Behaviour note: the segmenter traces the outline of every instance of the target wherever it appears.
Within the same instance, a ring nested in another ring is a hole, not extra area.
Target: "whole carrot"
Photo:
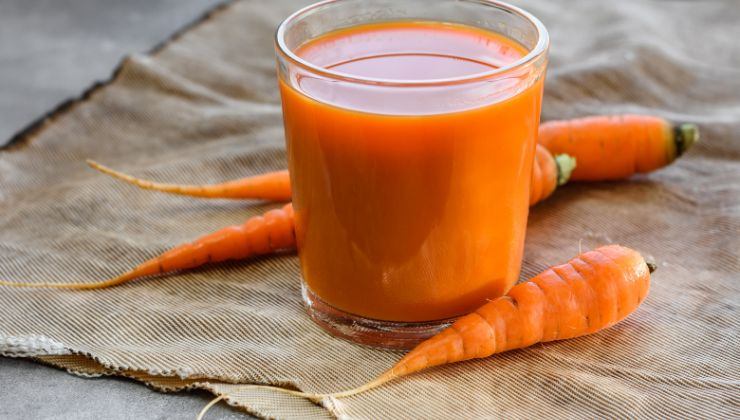
[[[559,175],[557,184],[552,182],[548,172],[534,173],[531,193],[532,205],[548,196],[545,192],[554,190],[555,186],[565,184],[572,170],[571,179],[588,181],[624,179],[636,173],[646,173],[668,165],[688,150],[700,138],[697,125],[687,123],[675,125],[660,117],[645,115],[612,115],[546,122],[540,126],[538,142],[548,150],[538,147],[537,156],[542,155],[548,151],[555,155]],[[290,179],[287,171],[278,171],[252,177],[248,177],[214,185],[186,185],[159,183],[138,178],[113,170],[88,159],[90,166],[102,172],[142,188],[175,194],[211,198],[252,198],[282,201],[290,199]],[[576,161],[578,166],[573,170]],[[539,169],[544,169],[541,163]]]
[[[91,160],[87,160],[88,165],[99,171],[144,189],[159,191],[173,194],[206,198],[253,199],[261,199],[279,201],[288,201],[291,197],[291,191],[288,170],[276,171],[217,184],[205,185],[194,185],[159,183],[134,177],[107,167]]]
[[[265,215],[252,218],[242,225],[228,227],[200,238],[193,242],[176,247],[155,258],[141,264],[128,272],[109,280],[89,283],[27,283],[0,281],[0,286],[77,289],[96,289],[114,286],[138,278],[175,271],[195,268],[204,264],[232,259],[242,259],[281,250],[295,249],[294,215],[292,204],[287,204],[280,210],[269,211]],[[544,148],[538,147],[534,169],[538,179],[532,181],[532,204],[549,196],[557,185],[566,181],[570,170],[574,164],[568,157],[553,158]],[[93,163],[94,167],[107,173],[112,172],[117,177],[122,176],[132,178]]]
[[[540,126],[538,141],[554,154],[566,153],[576,158],[578,165],[572,175],[572,180],[594,181],[623,179],[638,173],[647,173],[668,165],[688,150],[699,138],[699,130],[695,124],[674,124],[660,117],[644,115],[616,115],[614,116],[597,116],[568,120],[546,122]]]
[[[288,171],[278,171],[252,177],[243,178],[220,184],[208,185],[186,185],[158,183],[142,179],[111,169],[92,160],[87,160],[88,165],[101,172],[139,187],[146,189],[182,195],[211,198],[267,199],[279,201],[289,200],[291,195],[290,179]],[[543,147],[538,145],[536,151],[536,155],[530,192],[530,206],[550,196],[557,186],[566,184],[576,163],[573,158],[565,154],[554,157]]]
[[[394,366],[375,380],[358,388],[349,391],[333,394],[334,397],[350,396],[367,390],[399,377],[439,365],[477,358],[484,358],[500,352],[527,347],[536,343],[567,339],[594,333],[611,326],[627,317],[642,303],[649,291],[651,268],[637,251],[617,245],[608,245],[581,254],[565,264],[551,267],[532,279],[514,286],[505,296],[493,300],[468,315],[462,317],[437,335],[421,343],[407,354]]]
[[[432,367],[471,359],[484,358],[500,352],[527,347],[536,343],[567,339],[594,333],[609,327],[627,317],[643,302],[648,293],[653,266],[648,264],[637,251],[617,245],[608,245],[581,254],[562,265],[551,267],[532,279],[514,286],[505,296],[492,300],[468,315],[461,317],[449,327],[415,347],[390,369],[372,381],[352,390],[329,394],[316,394],[258,385],[245,385],[244,388],[268,388],[317,401],[330,397],[337,398],[348,397],[368,390],[395,379]],[[212,403],[201,412],[200,418]]]
[[[291,204],[287,204],[281,209],[270,210],[262,216],[252,217],[243,224],[227,227],[189,243],[174,248],[157,257],[144,262],[133,269],[117,277],[103,281],[86,283],[32,283],[0,281],[1,286],[72,289],[98,289],[118,285],[138,278],[193,268],[207,263],[246,258],[275,252],[280,250],[293,248],[295,245],[293,208]]]

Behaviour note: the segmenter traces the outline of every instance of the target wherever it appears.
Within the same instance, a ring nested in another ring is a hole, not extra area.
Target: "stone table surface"
[[[95,81],[107,79],[120,60],[128,53],[146,51],[220,2],[214,0],[0,0],[0,145],[8,140],[17,132],[65,100],[78,95]],[[166,394],[155,392],[136,382],[118,378],[79,378],[60,370],[24,360],[0,357],[0,419],[148,419],[193,418],[213,396],[205,392]],[[245,418],[249,416],[220,404],[209,412],[209,419]]]

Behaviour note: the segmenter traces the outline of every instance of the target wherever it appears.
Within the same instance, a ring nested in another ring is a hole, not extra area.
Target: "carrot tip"
[[[700,134],[698,125],[690,123],[677,124],[674,130],[674,139],[676,147],[676,155],[677,157],[682,155],[694,145],[694,143],[699,142]]]
[[[216,404],[220,401],[225,399],[227,397],[224,395],[219,395],[219,396],[210,401],[200,412],[196,418],[196,420],[202,420],[204,417],[206,413],[212,406]]]
[[[116,172],[109,168],[91,159],[86,159],[85,161],[87,165],[91,168],[103,173],[119,178],[120,178]]]
[[[557,169],[557,185],[559,186],[563,185],[568,182],[574,169],[576,168],[577,164],[576,158],[573,157],[567,154],[560,154],[554,157],[556,163]]]

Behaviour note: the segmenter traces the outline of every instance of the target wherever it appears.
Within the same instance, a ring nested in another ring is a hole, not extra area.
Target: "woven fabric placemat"
[[[0,354],[31,358],[83,375],[124,375],[166,392],[198,387],[229,395],[228,401],[260,416],[283,418],[350,418],[739,417],[740,367],[738,306],[740,282],[740,47],[740,5],[733,1],[697,2],[660,1],[568,2],[566,6],[543,0],[517,2],[544,20],[553,38],[543,115],[547,119],[622,112],[649,113],[700,124],[704,139],[670,168],[626,182],[568,185],[531,211],[522,279],[533,275],[550,265],[566,261],[580,250],[611,242],[631,246],[659,263],[648,300],[629,320],[598,334],[434,369],[389,384],[366,394],[321,405],[269,391],[238,391],[239,383],[275,384],[315,392],[344,390],[371,379],[397,361],[401,353],[370,349],[332,338],[309,320],[300,303],[298,259],[291,254],[225,264],[91,292],[0,288]],[[230,179],[286,167],[272,35],[279,21],[306,2],[273,0],[236,2],[218,9],[148,54],[128,57],[109,81],[92,89],[17,136],[10,146],[0,150],[0,279],[22,281],[92,281],[114,275],[177,244],[260,213],[275,205],[252,201],[205,201],[141,191],[89,170],[83,160],[89,157],[136,175],[161,180],[201,183]]]

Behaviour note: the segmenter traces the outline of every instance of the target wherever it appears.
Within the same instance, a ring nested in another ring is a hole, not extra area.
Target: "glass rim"
[[[296,65],[313,73],[332,79],[336,79],[359,84],[377,85],[399,87],[425,87],[461,84],[480,81],[521,68],[535,61],[545,54],[549,46],[549,35],[545,26],[540,20],[530,13],[518,7],[499,0],[464,0],[471,3],[477,3],[484,6],[491,6],[512,12],[532,24],[537,31],[537,43],[527,54],[515,61],[504,66],[491,70],[468,75],[445,78],[418,80],[399,80],[357,76],[342,72],[328,69],[312,63],[300,57],[290,48],[285,44],[285,35],[289,24],[297,20],[305,14],[329,4],[343,2],[348,0],[323,0],[300,9],[290,15],[281,22],[275,33],[275,42],[278,52]]]

